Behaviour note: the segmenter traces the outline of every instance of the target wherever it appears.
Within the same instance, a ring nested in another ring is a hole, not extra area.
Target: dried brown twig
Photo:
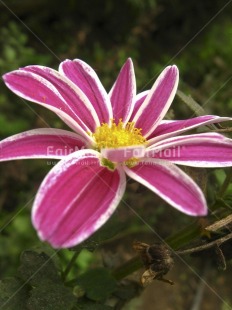
[[[213,241],[206,244],[205,244],[188,249],[184,250],[177,250],[175,253],[179,255],[191,254],[192,253],[198,252],[215,247],[220,247],[220,245],[232,238],[232,232],[228,234],[227,235],[217,239]]]

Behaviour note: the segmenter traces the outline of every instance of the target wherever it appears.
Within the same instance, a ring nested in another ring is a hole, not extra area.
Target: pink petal
[[[199,134],[186,136],[182,136],[174,138],[170,138],[158,143],[154,146],[146,151],[145,157],[149,157],[156,158],[166,159],[174,163],[179,164],[190,166],[199,167],[223,167],[232,166],[232,140],[225,137],[219,134],[213,133],[208,133],[206,134]]]
[[[154,84],[152,88],[143,103],[138,110],[134,117],[135,127],[142,128],[142,133],[146,138],[153,132],[165,115],[169,108],[174,98],[177,89],[179,77],[178,70],[176,66],[169,66],[162,72]]]
[[[190,119],[184,120],[164,121],[158,125],[158,126],[154,131],[150,137],[148,142],[150,146],[151,145],[161,140],[163,140],[169,137],[175,136],[184,132],[198,127],[216,123],[232,120],[228,117],[222,117],[211,115],[204,115],[206,116],[201,116]]]
[[[86,126],[92,131],[100,124],[96,113],[92,105],[86,96],[79,87],[78,87],[67,78],[62,75],[57,71],[47,67],[39,66],[28,66],[20,70],[34,73],[39,76],[45,79],[53,85],[54,85],[66,102],[66,103],[76,118],[81,120],[84,124]]]
[[[76,245],[86,239],[105,223],[112,214],[120,201],[125,190],[126,181],[124,172],[118,169],[111,171],[100,165],[99,156],[98,152],[91,150],[83,150],[73,153],[62,160],[51,170],[43,182],[38,192],[33,206],[32,219],[34,225],[41,239],[50,243],[53,247],[57,248],[70,247]]]
[[[144,157],[145,151],[145,147],[141,145],[136,146],[124,147],[113,149],[114,148],[102,149],[101,152],[102,156],[113,162],[118,162],[116,163],[123,162],[124,162],[132,158],[140,158]]]
[[[23,98],[40,104],[53,111],[72,128],[83,135],[87,135],[88,130],[94,131],[97,125],[99,127],[99,122],[96,114],[87,97],[70,81],[61,76],[58,72],[49,68],[34,66],[30,66],[25,68],[8,73],[3,76],[6,85],[15,93]]]
[[[209,140],[210,139],[215,139],[219,141],[222,141],[226,139],[223,135],[216,133],[206,132],[208,133],[203,133],[188,135],[184,135],[175,137],[171,137],[158,142],[152,145],[147,148],[147,152],[149,152],[151,150],[160,150],[165,149],[169,147],[177,146],[190,143],[196,143]]]
[[[132,168],[124,167],[125,171],[129,177],[137,181],[145,186],[154,192],[162,198],[171,205],[184,213],[195,216],[205,215],[207,212],[207,208],[205,199],[203,193],[190,177],[177,167],[170,162],[156,159],[146,159],[138,165]]]
[[[5,139],[0,142],[0,161],[6,161],[18,159],[39,158],[46,158],[59,159],[63,158],[71,153],[83,148],[85,148],[86,142],[83,138],[75,133],[70,132],[65,130],[49,128],[44,128],[42,129],[36,129],[20,133]]]
[[[113,118],[117,124],[120,118],[125,124],[129,119],[134,107],[134,102],[136,91],[136,84],[134,70],[132,60],[129,58],[124,65],[121,70],[114,85],[113,86],[109,94],[111,100],[113,111]]]
[[[98,116],[100,123],[108,123],[113,118],[112,113],[112,109],[108,94],[107,94],[98,77],[94,70],[87,64],[79,59],[72,60],[66,60],[60,64],[59,71],[65,76],[72,81],[75,85],[79,87],[87,97],[93,106]]]
[[[146,98],[149,92],[148,90],[146,91],[144,91],[136,95],[135,99],[135,103],[133,111],[130,118],[130,121],[132,121],[135,115]]]

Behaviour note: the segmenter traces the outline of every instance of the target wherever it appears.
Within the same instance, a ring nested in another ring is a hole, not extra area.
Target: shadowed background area
[[[46,1],[12,0],[0,1],[0,74],[31,64],[39,64],[57,69],[60,62],[66,59],[81,58],[95,69],[107,91],[110,89],[122,65],[129,56],[133,59],[137,81],[138,92],[149,89],[158,75],[165,66],[175,64],[179,67],[181,79],[179,89],[193,97],[203,108],[206,114],[214,114],[224,116],[232,116],[232,1],[210,0],[203,1],[159,0],[110,0]],[[55,165],[55,161],[37,160],[27,160],[2,163],[0,169],[0,279],[15,276],[20,262],[20,253],[27,249],[41,245],[31,224],[30,211],[35,193],[47,172]],[[129,185],[125,200],[127,205],[121,205],[116,212],[113,219],[121,231],[116,231],[113,242],[103,242],[95,255],[87,253],[83,254],[73,272],[82,272],[100,262],[109,267],[111,259],[116,266],[136,254],[131,247],[135,239],[150,243],[158,239],[154,231],[162,238],[166,238],[194,222],[193,219],[176,211],[152,193],[134,183]],[[197,310],[227,310],[232,309],[231,288],[231,262],[227,263],[227,272],[219,272],[214,262],[208,266],[205,262],[213,256],[207,253],[205,257],[184,257],[184,263],[180,258],[168,277],[176,283],[174,287],[156,280],[136,298],[116,309]],[[46,127],[65,128],[63,124],[53,113],[34,104],[24,101],[10,92],[1,79],[0,88],[0,139],[27,130]],[[191,170],[187,171],[203,189],[207,185],[206,193],[210,205],[215,205],[215,197],[228,173],[229,169],[211,169],[201,172]],[[184,119],[197,115],[183,102],[176,98],[167,116],[171,119]],[[72,254],[63,251],[60,255],[63,265],[67,264]],[[231,208],[232,186],[228,186],[226,204]],[[204,286],[197,275],[203,277],[206,282]],[[132,279],[138,281],[141,271]]]

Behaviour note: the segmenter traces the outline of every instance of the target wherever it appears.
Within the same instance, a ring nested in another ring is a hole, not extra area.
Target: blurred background
[[[137,92],[149,89],[162,69],[169,64],[175,64],[179,67],[181,79],[179,89],[193,97],[204,109],[205,113],[231,117],[232,108],[232,1],[216,0],[195,1],[171,0],[74,0],[58,1],[0,0],[0,74],[31,64],[39,64],[57,69],[60,62],[66,59],[81,58],[95,69],[107,91],[110,89],[121,67],[129,56],[133,59],[137,81]],[[40,244],[30,221],[30,211],[34,196],[43,178],[54,163],[41,160],[29,161],[6,162],[0,166],[0,279],[15,275],[20,262],[20,252]],[[231,264],[228,262],[227,272],[218,271],[216,267],[206,268],[202,261],[187,256],[184,261],[177,259],[176,265],[168,276],[175,282],[175,287],[156,281],[142,292],[139,297],[126,304],[123,309],[192,310],[227,310],[232,309],[231,286]],[[127,226],[127,231],[111,244],[99,249],[105,260],[116,252],[122,259],[128,259],[134,255],[131,245],[135,238],[145,242],[151,242],[157,238],[149,227],[155,230],[161,238],[166,238],[181,228],[191,224],[193,220],[168,206],[154,195],[131,183],[126,198],[130,208],[121,205],[114,216]],[[49,111],[32,103],[26,102],[10,92],[1,79],[0,84],[0,139],[33,128],[49,127],[64,128],[64,124]],[[227,174],[228,169],[210,170],[206,172],[208,178],[207,189],[208,201],[212,203]],[[183,119],[195,116],[192,110],[176,97],[168,118]],[[87,253],[83,260],[90,259]],[[139,272],[134,278],[139,281]]]

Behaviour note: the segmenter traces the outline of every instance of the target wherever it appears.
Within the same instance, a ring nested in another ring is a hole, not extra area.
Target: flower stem
[[[143,267],[143,264],[140,258],[141,257],[136,256],[126,262],[122,265],[113,270],[111,274],[116,280],[120,280],[134,272],[139,269]]]
[[[76,251],[73,255],[71,259],[65,269],[62,275],[63,281],[65,281],[70,271],[75,263],[77,258],[80,253],[80,251]]]

